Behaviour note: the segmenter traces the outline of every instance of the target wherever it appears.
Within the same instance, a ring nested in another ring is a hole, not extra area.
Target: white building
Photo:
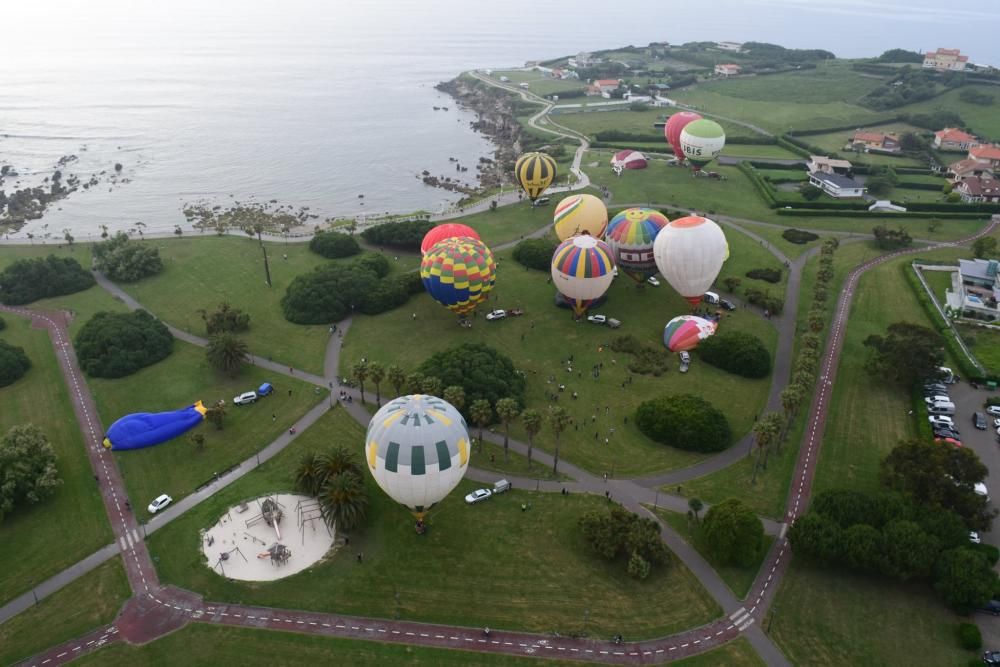
[[[836,198],[858,198],[863,197],[866,191],[865,187],[861,184],[848,177],[839,174],[820,172],[810,173],[809,183],[821,189],[830,196]]]
[[[954,272],[952,278],[952,289],[946,292],[947,305],[953,310],[963,313],[971,311],[989,316],[994,320],[1000,317],[1000,311],[997,307],[1000,296],[1000,278],[998,278],[998,268],[1000,264],[996,259],[987,260],[983,259],[964,260],[959,259],[959,270]]]
[[[723,50],[738,53],[742,52],[742,43],[730,42],[717,42],[716,47]]]

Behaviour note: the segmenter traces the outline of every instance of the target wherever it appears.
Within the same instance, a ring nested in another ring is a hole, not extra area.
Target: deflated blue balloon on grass
[[[116,451],[139,449],[160,444],[181,435],[196,426],[204,420],[207,409],[203,405],[201,400],[192,405],[175,411],[155,413],[136,413],[124,416],[113,423],[107,432],[103,442],[104,447]]]

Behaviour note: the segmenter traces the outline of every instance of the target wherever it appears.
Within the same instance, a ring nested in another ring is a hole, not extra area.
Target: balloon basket
[[[417,535],[424,535],[427,531],[427,526],[425,522],[418,520],[415,524],[414,528]]]

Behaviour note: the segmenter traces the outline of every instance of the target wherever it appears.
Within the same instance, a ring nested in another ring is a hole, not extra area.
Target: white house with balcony
[[[818,172],[814,172],[809,174],[809,182],[830,196],[838,199],[845,198],[860,198],[864,196],[866,191],[865,187],[853,179],[843,175],[834,173]]]
[[[960,259],[958,270],[952,273],[952,288],[946,292],[947,305],[951,310],[965,314],[973,313],[986,316],[994,321],[1000,318],[1000,311],[997,306],[1000,299],[1000,279],[998,275],[999,262],[995,259],[974,259],[970,260]]]

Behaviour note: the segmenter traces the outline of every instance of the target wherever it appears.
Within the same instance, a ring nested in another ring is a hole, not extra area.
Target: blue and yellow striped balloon
[[[437,301],[459,315],[468,314],[484,299],[495,283],[495,262],[491,251],[482,242],[475,239],[462,237],[447,239],[433,246],[421,262],[420,275],[426,290]]]
[[[592,302],[604,294],[613,280],[615,264],[612,252],[607,244],[589,235],[579,235],[566,240],[558,246],[553,256],[551,271],[553,281],[558,291],[572,304],[575,315],[579,317],[584,314]]]

